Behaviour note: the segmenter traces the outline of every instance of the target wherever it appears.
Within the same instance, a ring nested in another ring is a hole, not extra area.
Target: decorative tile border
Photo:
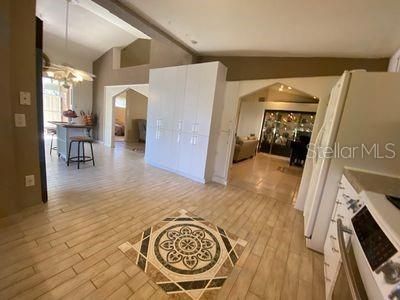
[[[137,265],[158,285],[168,294],[173,295],[179,299],[198,299],[213,296],[222,286],[243,252],[247,242],[211,223],[184,210],[181,210],[174,215],[165,219],[119,246],[119,249]]]

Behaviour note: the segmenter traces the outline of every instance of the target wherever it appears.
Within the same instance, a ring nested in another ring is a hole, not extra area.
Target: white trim
[[[213,177],[212,175],[212,181],[223,185],[226,186],[227,184],[227,179],[223,178],[219,176],[214,175]]]
[[[127,90],[131,89],[147,97],[148,97],[149,84],[133,84],[129,85],[124,85],[104,86],[104,109],[103,128],[103,132],[104,146],[114,148],[114,141],[113,137],[114,127],[114,123],[113,121],[115,117],[114,114],[114,109],[115,97]]]

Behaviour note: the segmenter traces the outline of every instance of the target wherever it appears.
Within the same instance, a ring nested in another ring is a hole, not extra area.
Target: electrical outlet
[[[30,92],[26,92],[20,91],[20,104],[23,105],[31,105],[31,94]]]
[[[29,175],[25,176],[25,186],[27,187],[34,186],[35,184],[35,176],[33,175]]]
[[[15,127],[26,127],[26,118],[25,114],[20,114],[16,113],[15,116]]]

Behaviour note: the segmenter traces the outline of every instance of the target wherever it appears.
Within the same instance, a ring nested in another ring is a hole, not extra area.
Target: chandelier
[[[84,81],[93,81],[95,75],[85,71],[77,69],[65,63],[61,65],[57,64],[51,63],[47,55],[43,53],[43,74],[49,78],[57,80],[62,83],[63,88],[70,88],[73,84],[78,83]],[[68,57],[69,30],[69,7],[71,0],[66,0],[66,15],[65,38],[65,48],[67,56]]]

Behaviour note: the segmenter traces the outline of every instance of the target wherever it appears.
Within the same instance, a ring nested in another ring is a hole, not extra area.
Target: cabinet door
[[[213,63],[200,64],[196,65],[196,69],[197,75],[196,77],[199,82],[197,92],[198,97],[197,106],[197,110],[196,121],[197,125],[196,129],[198,134],[208,136],[210,135],[210,130],[213,108],[214,101],[217,81],[218,63],[213,62]]]
[[[174,92],[175,78],[175,68],[162,68],[162,82],[159,83],[161,95],[160,96],[161,101],[160,102],[160,114],[159,127],[163,129],[172,129],[173,123],[173,118],[175,103]]]
[[[178,171],[187,175],[190,175],[191,171],[191,166],[192,162],[196,159],[192,156],[193,150],[193,144],[192,146],[191,140],[192,134],[183,132],[179,132],[179,135],[176,137],[179,139],[178,144],[179,153],[178,160]]]
[[[180,151],[181,132],[175,131],[171,131],[170,136],[168,143],[169,148],[168,149],[166,157],[167,163],[169,169],[177,171],[179,167],[178,166]]]
[[[149,126],[158,127],[159,120],[161,117],[161,110],[162,112],[161,106],[162,96],[164,92],[163,89],[163,81],[164,75],[161,69],[154,69],[150,70],[149,81],[149,94],[148,101],[147,124]]]
[[[205,180],[205,175],[206,165],[208,146],[208,136],[196,135],[198,134],[193,134],[191,137],[191,141],[193,149],[192,153],[193,157],[192,159],[191,174],[193,177],[201,179],[202,181]]]
[[[197,105],[199,93],[200,74],[196,65],[190,65],[187,67],[187,71],[185,87],[185,96],[183,105],[182,126],[182,131],[188,133],[192,133],[196,131],[197,113]]]
[[[159,130],[156,127],[152,126],[147,126],[146,135],[146,143],[145,160],[147,163],[154,164],[159,164],[160,162],[160,153],[159,155],[160,149],[158,143]]]
[[[160,148],[161,153],[162,151],[161,158],[161,165],[167,169],[173,171],[177,171],[178,167],[179,149],[178,139],[178,135],[176,131],[166,130],[161,130],[160,141],[161,139]]]
[[[185,95],[187,68],[189,67],[185,66],[180,66],[176,67],[175,77],[174,90],[174,99],[175,99],[174,103],[175,105],[174,110],[174,114],[172,126],[172,130],[177,131],[183,131],[183,117],[184,113]]]

